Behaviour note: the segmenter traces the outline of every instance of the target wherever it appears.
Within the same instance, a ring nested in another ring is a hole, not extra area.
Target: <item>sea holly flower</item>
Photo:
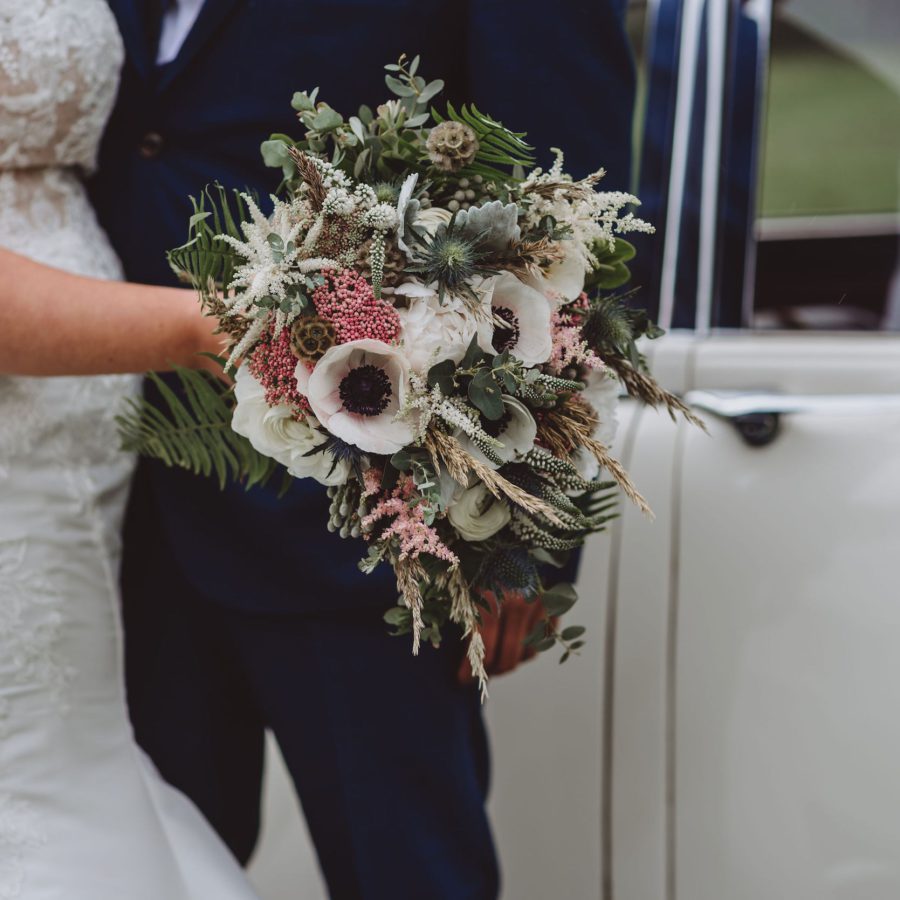
[[[314,414],[329,433],[366,452],[387,455],[395,453],[413,440],[415,433],[414,423],[397,417],[406,399],[409,377],[409,362],[399,350],[381,341],[364,339],[338,345],[328,350],[312,371],[302,362],[297,366],[296,374],[299,390],[306,396]]]
[[[237,400],[232,420],[232,430],[248,439],[256,450],[285,466],[293,477],[311,477],[325,485],[337,485],[346,482],[351,468],[347,463],[337,463],[327,454],[307,455],[325,440],[325,436],[316,426],[316,421],[310,417],[299,420],[290,405],[282,403],[270,405],[266,398],[266,389],[251,373],[245,365],[236,372],[234,393]]]
[[[541,365],[548,360],[552,352],[551,319],[553,310],[550,301],[539,291],[521,281],[506,271],[495,279],[490,300],[494,322],[492,340],[486,345],[481,343],[482,349],[499,354],[506,350],[527,366]]]

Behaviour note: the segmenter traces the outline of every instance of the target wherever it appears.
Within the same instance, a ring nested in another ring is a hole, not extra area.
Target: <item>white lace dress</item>
[[[119,453],[114,418],[124,396],[138,389],[136,377],[26,378],[0,376],[0,900],[249,900],[254,897],[239,868],[190,802],[164,784],[134,743],[124,697],[117,585],[119,532],[133,460]],[[100,136],[115,96],[123,52],[114,19],[103,0],[0,0],[0,245],[60,268],[101,278],[120,278],[120,267],[89,205],[79,177],[93,166]]]

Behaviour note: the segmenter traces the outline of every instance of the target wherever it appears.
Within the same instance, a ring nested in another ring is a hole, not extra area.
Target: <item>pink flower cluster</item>
[[[571,315],[563,309],[553,313],[551,320],[552,350],[547,366],[554,372],[559,373],[568,367],[582,365],[595,369],[604,368],[604,364],[587,345],[581,334],[580,328],[574,323]]]
[[[247,360],[249,371],[265,388],[265,398],[268,405],[288,404],[293,408],[298,417],[304,417],[310,410],[307,399],[299,393],[295,376],[295,372],[298,361],[291,348],[290,330],[286,328],[277,335],[271,335],[259,343]]]
[[[412,479],[407,477],[400,482],[389,495],[385,496],[362,520],[363,527],[368,528],[380,520],[391,516],[394,520],[378,535],[378,540],[384,541],[397,540],[400,547],[400,561],[409,557],[415,558],[425,553],[442,560],[453,566],[459,565],[458,558],[441,539],[436,530],[425,522],[425,507],[421,504],[410,504],[410,499],[414,494],[416,489]]]
[[[319,316],[334,326],[338,343],[364,339],[374,339],[390,344],[398,338],[400,331],[400,320],[396,311],[389,303],[375,298],[373,289],[362,275],[351,269],[344,269],[338,272],[333,270],[323,271],[326,282],[314,291],[312,299]]]

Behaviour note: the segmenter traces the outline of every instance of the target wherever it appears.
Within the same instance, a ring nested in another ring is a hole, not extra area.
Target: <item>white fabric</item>
[[[117,581],[120,527],[133,460],[118,452],[114,416],[124,397],[138,390],[137,377],[21,378],[0,376],[0,900],[253,900],[253,894],[236,863],[192,804],[163,782],[133,740],[124,697]],[[0,245],[57,267],[102,278],[120,278],[120,267],[92,212],[77,171],[93,167],[100,136],[115,95],[124,50],[105,0],[0,0]]]
[[[157,59],[157,65],[162,65],[172,61],[176,58],[195,22],[206,0],[173,0],[164,14],[161,31]]]

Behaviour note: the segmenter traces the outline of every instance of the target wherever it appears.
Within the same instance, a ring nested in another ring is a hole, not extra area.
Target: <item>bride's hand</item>
[[[0,248],[0,374],[41,376],[140,373],[150,370],[166,370],[174,366],[214,368],[214,363],[200,353],[222,354],[222,335],[216,335],[217,320],[203,315],[194,290],[151,286],[86,278],[47,266]]]

